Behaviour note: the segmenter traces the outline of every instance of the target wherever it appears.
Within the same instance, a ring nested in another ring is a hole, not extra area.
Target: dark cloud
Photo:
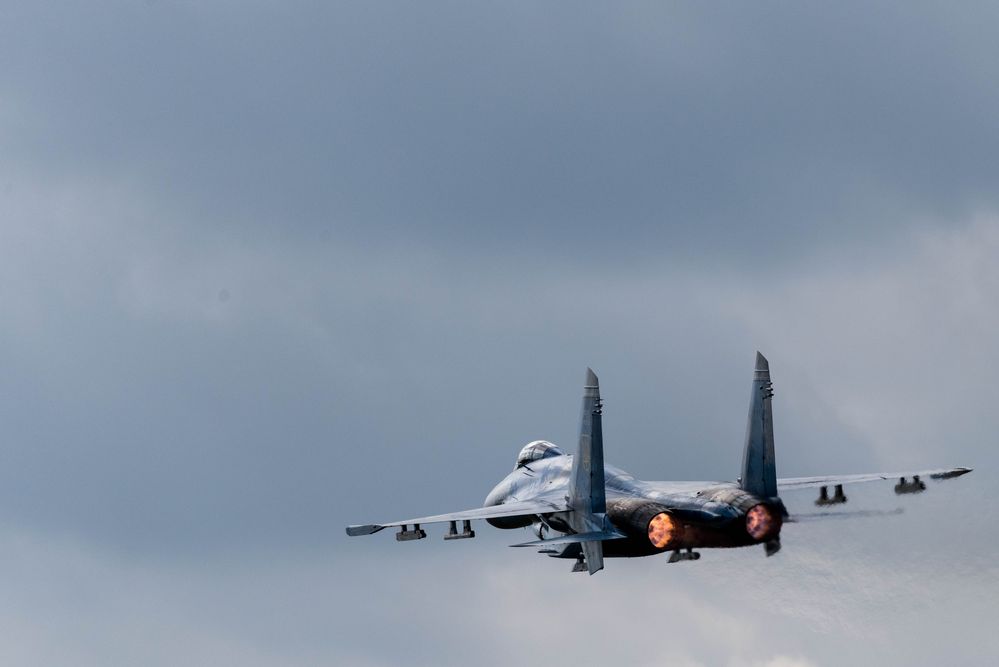
[[[181,218],[208,218],[237,237],[249,233],[381,244],[414,239],[476,253],[533,248],[563,256],[724,257],[727,261],[787,257],[819,243],[847,247],[881,241],[911,225],[942,224],[996,204],[992,179],[997,101],[989,64],[997,58],[987,3],[958,13],[920,4],[898,7],[845,4],[807,9],[782,3],[748,6],[634,5],[628,8],[512,6],[323,4],[239,6],[133,2],[100,12],[75,6],[11,9],[4,36],[4,59],[12,64],[1,82],[9,107],[6,150],[51,179],[95,172],[126,180],[178,209]]]

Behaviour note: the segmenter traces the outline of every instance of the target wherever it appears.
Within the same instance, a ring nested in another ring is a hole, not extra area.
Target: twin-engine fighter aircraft
[[[548,441],[533,441],[520,450],[515,469],[489,493],[482,508],[386,523],[347,526],[349,536],[372,534],[390,526],[399,528],[395,539],[405,541],[426,538],[422,524],[449,522],[445,540],[474,538],[471,521],[484,519],[495,527],[506,529],[533,526],[537,540],[512,546],[537,548],[539,553],[576,560],[573,571],[594,573],[602,569],[604,557],[635,557],[671,552],[669,563],[701,557],[694,549],[763,545],[768,557],[779,551],[781,526],[789,517],[778,491],[819,487],[818,506],[831,506],[847,502],[843,485],[897,478],[896,494],[917,493],[926,489],[925,479],[945,480],[971,472],[968,467],[897,473],[880,473],[779,479],[776,475],[772,413],[772,386],[767,359],[757,352],[743,458],[741,478],[733,482],[674,482],[642,481],[603,462],[602,407],[597,376],[587,368],[578,450],[570,456]]]

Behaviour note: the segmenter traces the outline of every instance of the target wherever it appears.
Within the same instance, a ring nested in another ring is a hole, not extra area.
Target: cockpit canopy
[[[542,440],[538,440],[529,443],[523,447],[519,454],[517,459],[516,468],[522,467],[532,462],[545,458],[549,458],[564,455],[564,454],[557,446],[550,442]]]

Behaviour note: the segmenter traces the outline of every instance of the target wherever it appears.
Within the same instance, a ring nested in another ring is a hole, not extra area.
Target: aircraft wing
[[[910,479],[917,475],[923,479],[944,480],[963,475],[972,471],[970,468],[959,467],[953,468],[902,472],[835,475],[791,478],[778,478],[777,484],[780,491],[838,485],[842,485],[887,480],[898,480],[902,478]]]
[[[358,525],[351,525],[346,528],[348,536],[368,535],[379,531],[387,527],[455,521],[523,516],[568,511],[570,508],[564,498],[557,501],[554,496],[550,498],[538,498],[530,500],[506,503],[456,512],[376,524]]]
[[[910,479],[918,475],[921,479],[944,480],[970,473],[973,469],[962,467],[900,472],[890,472],[786,478],[777,478],[778,491],[788,491],[799,489],[852,484],[888,480]],[[708,481],[644,481],[639,484],[652,491],[670,494],[697,495],[701,492],[727,487],[738,486],[738,482]]]

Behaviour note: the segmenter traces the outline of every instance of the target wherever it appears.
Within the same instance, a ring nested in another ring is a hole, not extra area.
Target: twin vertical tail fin
[[[602,407],[597,376],[588,367],[583,397],[579,445],[572,464],[568,501],[572,510],[569,514],[570,525],[576,533],[598,533],[605,529],[606,501],[602,433]],[[604,567],[601,541],[581,541],[586,570],[592,575]]]
[[[602,405],[600,397],[598,377],[588,367],[581,413],[581,421],[578,451],[574,459],[570,484],[570,502],[575,510],[581,510],[592,513],[606,513],[606,506],[602,434]]]
[[[747,426],[741,478],[741,489],[763,498],[777,497],[778,493],[775,461],[772,406],[773,393],[768,361],[761,353],[757,352]]]
[[[618,536],[606,520],[606,496],[602,433],[602,407],[597,376],[588,367],[583,395],[579,445],[573,460],[567,499],[571,511],[567,515],[569,523],[581,548],[584,562],[578,562],[575,570],[586,570],[592,575],[603,568],[602,540]],[[743,490],[761,498],[774,498],[778,497],[774,445],[772,403],[773,394],[768,362],[764,356],[757,352],[752,388],[740,485]],[[779,548],[779,541],[767,542],[768,556]]]

